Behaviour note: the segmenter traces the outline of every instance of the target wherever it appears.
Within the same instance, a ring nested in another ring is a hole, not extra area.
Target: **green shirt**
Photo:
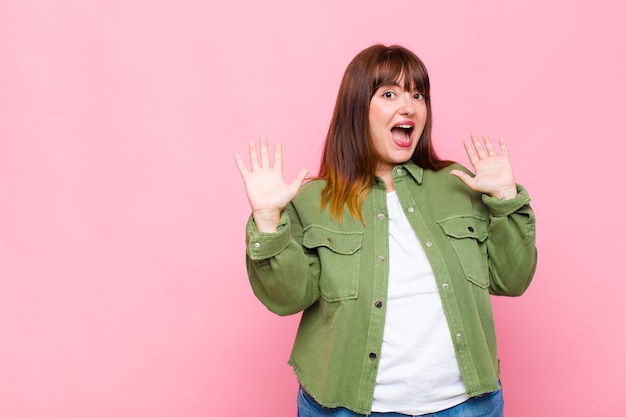
[[[251,219],[247,226],[247,263],[249,279],[254,293],[269,310],[281,315],[303,312],[289,363],[306,391],[322,405],[328,407],[345,407],[358,413],[370,414],[384,327],[387,295],[389,239],[385,184],[379,178],[366,197],[362,211],[365,222],[352,218],[346,208],[341,224],[329,217],[328,208],[320,209],[320,193],[325,184],[321,179],[307,182],[282,214],[276,233],[259,233]],[[393,182],[404,212],[426,253],[435,276],[467,394],[473,396],[499,390],[499,364],[490,294],[520,296],[529,286],[536,267],[535,221],[528,194],[522,186],[518,186],[518,196],[510,200],[502,200],[470,191],[450,170],[464,168],[456,164],[440,171],[425,170],[409,162],[393,169]],[[419,327],[419,317],[415,317],[415,325]]]

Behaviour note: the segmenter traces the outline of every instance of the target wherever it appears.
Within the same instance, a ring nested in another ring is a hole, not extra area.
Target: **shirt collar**
[[[410,160],[403,164],[402,163],[402,167],[406,169],[407,171],[414,179],[418,184],[422,184],[423,179],[423,175],[424,169],[416,164],[412,161]]]
[[[416,164],[411,160],[410,160],[405,163],[398,165],[394,167],[394,171],[399,170],[406,173],[399,174],[403,176],[407,174],[413,178],[416,183],[422,185],[424,169]],[[385,188],[384,181],[377,176],[374,184],[376,187]]]

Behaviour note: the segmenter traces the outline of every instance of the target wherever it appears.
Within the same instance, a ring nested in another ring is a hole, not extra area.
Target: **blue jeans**
[[[477,397],[473,397],[462,403],[451,408],[433,413],[421,415],[425,417],[503,417],[503,399],[501,389],[494,392]],[[363,417],[363,415],[355,413],[345,408],[327,408],[320,405],[311,398],[301,386],[298,393],[298,417]],[[368,415],[374,417],[407,417],[407,415],[398,413],[379,413],[375,412]]]

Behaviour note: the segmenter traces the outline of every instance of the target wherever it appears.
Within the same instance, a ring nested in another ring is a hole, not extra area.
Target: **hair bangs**
[[[376,74],[373,80],[373,92],[383,85],[402,85],[406,91],[417,91],[428,96],[430,86],[427,71],[423,63],[410,54],[405,53],[402,47],[390,47],[387,51],[379,57],[379,61],[376,65]]]

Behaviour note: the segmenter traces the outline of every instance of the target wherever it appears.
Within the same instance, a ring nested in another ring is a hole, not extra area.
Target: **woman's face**
[[[374,94],[370,102],[368,120],[371,139],[379,159],[376,174],[388,181],[393,167],[409,160],[414,152],[427,120],[427,109],[425,97],[418,91],[405,91],[402,84],[382,85]]]

